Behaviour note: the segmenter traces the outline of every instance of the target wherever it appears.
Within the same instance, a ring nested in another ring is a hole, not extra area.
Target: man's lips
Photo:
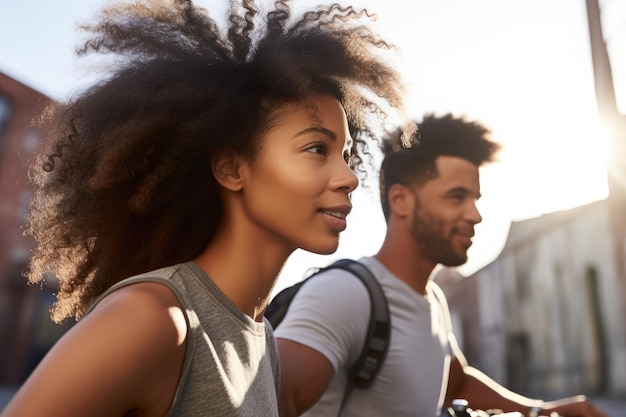
[[[472,231],[460,232],[458,231],[454,233],[454,236],[459,240],[460,240],[463,245],[468,248],[472,245],[472,238],[474,235],[473,229]]]

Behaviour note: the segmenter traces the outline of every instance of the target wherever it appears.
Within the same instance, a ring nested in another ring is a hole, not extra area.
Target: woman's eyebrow
[[[321,133],[327,136],[332,140],[335,141],[337,140],[337,136],[334,132],[330,130],[320,126],[315,126],[317,127],[311,127],[304,130],[296,134],[294,137],[296,137],[310,133],[314,132],[315,133]]]

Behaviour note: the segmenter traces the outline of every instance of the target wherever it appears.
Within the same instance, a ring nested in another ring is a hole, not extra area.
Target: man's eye
[[[452,193],[451,198],[458,201],[461,201],[465,199],[465,195],[463,194],[453,194]]]

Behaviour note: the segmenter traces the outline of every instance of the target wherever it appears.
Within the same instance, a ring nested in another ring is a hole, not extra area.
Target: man
[[[547,415],[555,411],[564,416],[607,417],[582,396],[548,402],[527,398],[507,390],[467,363],[455,340],[445,298],[441,290],[429,278],[436,265],[457,266],[465,263],[476,225],[482,220],[475,204],[480,195],[479,166],[492,161],[499,146],[487,138],[489,131],[482,125],[449,115],[438,117],[429,114],[419,125],[422,137],[409,148],[403,148],[398,137],[386,139],[380,178],[382,208],[387,222],[387,233],[380,251],[373,257],[360,259],[378,279],[388,300],[392,326],[389,350],[380,371],[369,388],[353,390],[343,409],[342,416],[436,416],[452,399],[463,398],[469,401],[470,407],[480,409],[498,408],[507,411],[519,411],[528,416]],[[359,280],[349,272],[333,269],[306,283],[295,297],[285,318],[275,332],[281,359],[281,415],[290,417],[304,413],[308,416],[336,416],[340,410],[347,379],[346,371],[358,357],[363,344],[370,312],[369,294]]]

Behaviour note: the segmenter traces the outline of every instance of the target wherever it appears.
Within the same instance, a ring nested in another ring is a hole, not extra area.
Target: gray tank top
[[[139,282],[157,282],[168,286],[176,295],[186,313],[188,333],[183,369],[172,405],[166,417],[248,416],[252,417],[265,416],[278,416],[277,399],[279,376],[278,354],[270,323],[257,323],[234,305],[195,263],[187,262],[125,279],[109,289],[93,303],[88,312],[104,297],[119,288]]]

